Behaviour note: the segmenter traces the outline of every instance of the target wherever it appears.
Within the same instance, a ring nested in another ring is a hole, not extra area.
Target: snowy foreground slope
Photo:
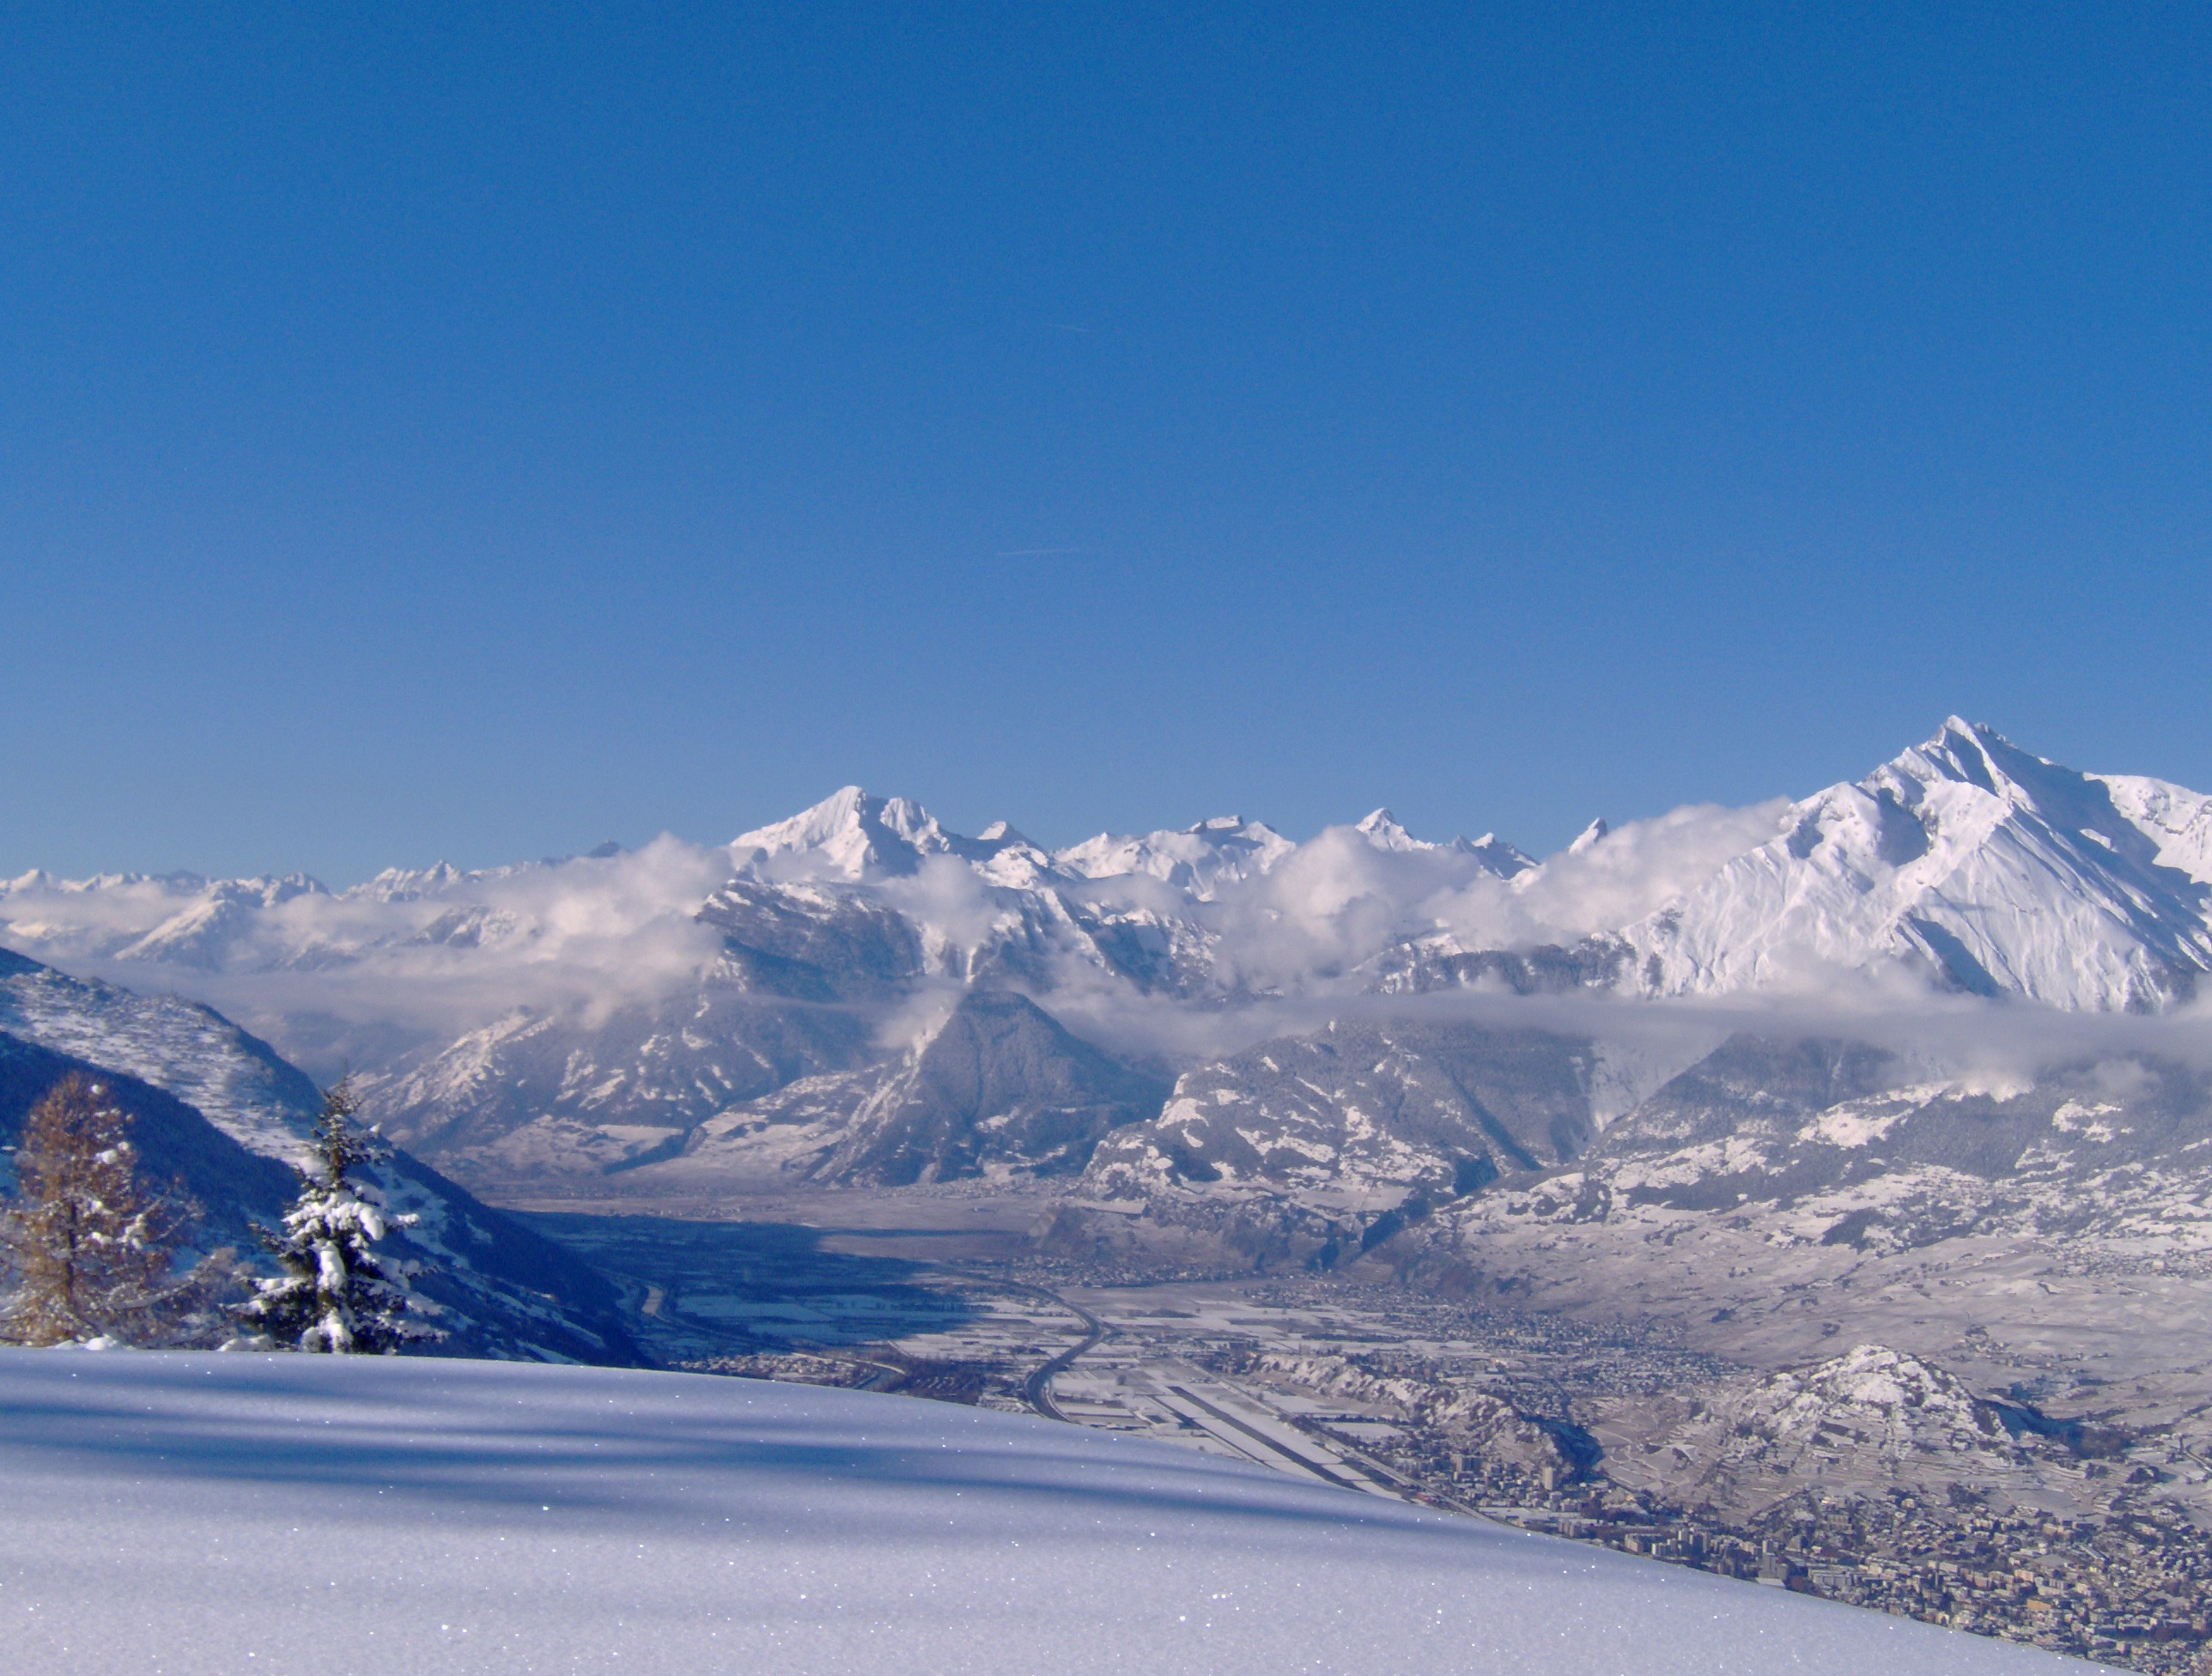
[[[10,1672],[1364,1672],[1605,1673],[2018,1672],[2088,1668],[2045,1654],[1276,1476],[1162,1446],[1015,1417],[891,1397],[701,1376],[449,1361],[0,1351],[0,1614]]]

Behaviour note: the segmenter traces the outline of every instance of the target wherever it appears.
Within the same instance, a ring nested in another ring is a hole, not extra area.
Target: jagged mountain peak
[[[251,938],[264,910],[274,909],[301,897],[330,897],[328,888],[309,875],[292,875],[216,881],[205,884],[185,901],[185,905],[119,952],[122,959],[157,962],[209,970],[219,969],[228,962],[236,945]]]
[[[1624,932],[1647,993],[1711,993],[1813,980],[1817,971],[1905,964],[1963,992],[2022,996],[2069,1008],[2103,1011],[2152,1009],[2192,990],[2197,975],[2212,969],[2212,887],[2192,865],[2199,830],[2212,832],[2205,800],[2176,788],[2080,773],[2026,752],[1990,727],[1952,717],[1936,734],[1857,780],[1832,786],[1796,805],[1779,835],[1728,863],[1701,886]]]
[[[407,902],[440,895],[466,883],[471,876],[442,859],[424,868],[387,868],[343,894],[350,898],[387,903]]]
[[[137,875],[74,884],[34,873],[0,886],[0,938],[56,961],[149,966],[171,987],[233,1005],[290,1050],[353,1063],[423,1094],[405,1108],[425,1136],[471,1101],[479,1151],[519,1122],[599,1125],[624,1160],[726,1105],[759,1099],[788,1079],[858,1074],[895,1038],[872,1031],[937,983],[1086,999],[1079,1015],[1126,1004],[1241,1005],[1257,995],[1319,1001],[1352,992],[1632,990],[1656,997],[1821,985],[1898,967],[1953,988],[2094,1010],[2164,1005],[2212,967],[2212,799],[2163,781],[2078,773],[2028,753],[1989,726],[1956,718],[1858,780],[1744,811],[1692,808],[1608,830],[1601,821],[1539,869],[1509,844],[1417,839],[1387,806],[1300,844],[1237,814],[1047,852],[1003,820],[965,838],[919,804],[853,786],[720,847],[665,838],[622,855],[465,872],[449,865],[386,873],[333,899],[307,877],[222,881]],[[426,1022],[428,983],[448,984],[459,1016]],[[467,1070],[493,1059],[515,1068],[501,1083]],[[515,1012],[531,1019],[528,1041],[496,1034]]]
[[[1268,873],[1298,847],[1265,823],[1231,815],[1211,817],[1181,829],[1164,829],[1140,835],[1103,834],[1054,853],[1054,863],[1070,872],[1095,880],[1127,875],[1146,875],[1187,892],[1199,901],[1210,901],[1224,884]]]
[[[848,1072],[800,1078],[763,1098],[734,1104],[700,1126],[677,1157],[643,1165],[636,1179],[681,1181],[702,1175],[903,1184],[964,1178],[1074,1175],[1081,1170],[1101,1136],[1155,1115],[1167,1091],[1166,1083],[1117,1060],[1073,1034],[1028,996],[1003,987],[969,988],[891,1058]]]
[[[210,888],[224,899],[254,902],[264,907],[273,907],[301,896],[331,896],[328,887],[316,877],[301,871],[277,876],[263,876],[246,879],[222,881]]]
[[[1354,829],[1376,847],[1394,852],[1433,849],[1437,846],[1413,837],[1388,807],[1379,807],[1354,824]]]
[[[1389,853],[1464,856],[1479,862],[1484,870],[1500,877],[1511,877],[1534,866],[1534,859],[1514,846],[1502,841],[1488,832],[1472,841],[1461,835],[1442,843],[1414,837],[1388,807],[1379,807],[1354,824],[1353,829],[1371,847]]]
[[[2017,749],[1990,724],[1972,722],[1955,714],[1948,717],[1934,736],[1904,753],[1899,760],[1916,759],[1932,764],[1940,763],[1959,777],[1978,780],[1986,786],[2002,772],[1992,758],[1993,750],[2017,754]]]
[[[2092,778],[2022,750],[1991,726],[1952,716],[1933,737],[1905,750],[1855,784],[1858,789],[1878,793],[1887,790],[1908,807],[1916,807],[1941,788],[1959,787],[1960,807],[1974,807],[1980,798],[1990,800],[1978,811],[1983,819],[2001,818],[2001,811],[2027,810],[2058,818],[2090,817],[2090,810],[2078,806]]]
[[[956,841],[925,807],[903,797],[880,798],[851,784],[793,817],[739,835],[728,847],[741,870],[773,877],[826,877],[857,881],[914,873],[923,856],[951,852]]]
[[[1568,854],[1577,855],[1585,853],[1610,835],[1611,827],[1604,817],[1597,817],[1593,819],[1568,847]]]

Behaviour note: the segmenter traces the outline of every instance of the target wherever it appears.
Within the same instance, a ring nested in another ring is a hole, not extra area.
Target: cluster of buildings
[[[1457,1446],[1449,1434],[1414,1422],[1364,1446],[1396,1471],[1422,1499],[1648,1557],[2166,1676],[2201,1676],[2212,1670],[2212,1539],[2177,1506],[2155,1496],[2150,1478],[2118,1481],[2102,1511],[2064,1517],[1957,1488],[1940,1495],[1894,1488],[1881,1495],[1827,1496],[1808,1489],[1740,1523],[1613,1485],[1599,1471],[1567,1477]]]
[[[1039,1407],[1087,1424],[1142,1433],[1685,1565],[2169,1676],[2212,1676],[2212,1540],[2166,1495],[2143,1450],[2071,1467],[2072,1510],[2039,1512],[2018,1494],[1844,1479],[1783,1486],[1781,1499],[1714,1506],[1688,1472],[1656,1473],[1625,1418],[1642,1402],[1720,1392],[1744,1371],[1693,1351],[1656,1324],[1489,1308],[1330,1277],[1134,1276],[1066,1262],[987,1263],[856,1276],[844,1263],[818,1258],[771,1265],[775,1283],[725,1303],[720,1260],[670,1278],[658,1324],[686,1333],[678,1364],[775,1378],[859,1386],[1007,1409]],[[1470,1430],[1466,1403],[1455,1423],[1424,1411],[1419,1392],[1492,1395],[1540,1429]],[[1413,1400],[1362,1400],[1358,1381],[1300,1384],[1287,1367],[1355,1368],[1395,1379]]]

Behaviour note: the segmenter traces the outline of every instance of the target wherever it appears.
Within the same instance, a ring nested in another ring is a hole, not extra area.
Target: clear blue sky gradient
[[[1556,847],[1589,817],[1803,792],[1863,771],[1961,710],[2062,761],[2212,785],[2211,12],[2202,7],[1612,7],[1303,5],[10,8],[0,27],[1,868],[311,869],[342,883],[390,862],[495,862],[674,831],[717,841],[853,781],[918,797],[969,830],[1002,813],[1048,841],[1242,811],[1299,835],[1388,802],[1413,827]]]

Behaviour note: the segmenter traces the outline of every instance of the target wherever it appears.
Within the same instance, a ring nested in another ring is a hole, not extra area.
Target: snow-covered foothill
[[[12,1139],[16,1122],[52,1083],[74,1071],[116,1083],[121,1105],[149,1125],[142,1133],[149,1162],[181,1180],[210,1212],[204,1236],[233,1241],[280,1213],[295,1170],[311,1158],[316,1110],[324,1098],[307,1076],[216,1011],[171,997],[145,997],[111,983],[83,981],[0,949],[0,1140]],[[422,1289],[447,1309],[457,1347],[489,1353],[631,1361],[635,1354],[618,1320],[611,1284],[565,1250],[488,1206],[416,1158],[397,1151],[365,1167],[407,1262],[425,1264]]]
[[[1142,1440],[909,1399],[702,1376],[430,1360],[0,1351],[0,1604],[14,1673],[345,1672],[904,1673],[1187,1672],[1229,1676],[1402,1669],[1436,1673],[1722,1676],[1726,1672],[2027,1673],[2089,1668],[2054,1655],[1273,1474]]]

